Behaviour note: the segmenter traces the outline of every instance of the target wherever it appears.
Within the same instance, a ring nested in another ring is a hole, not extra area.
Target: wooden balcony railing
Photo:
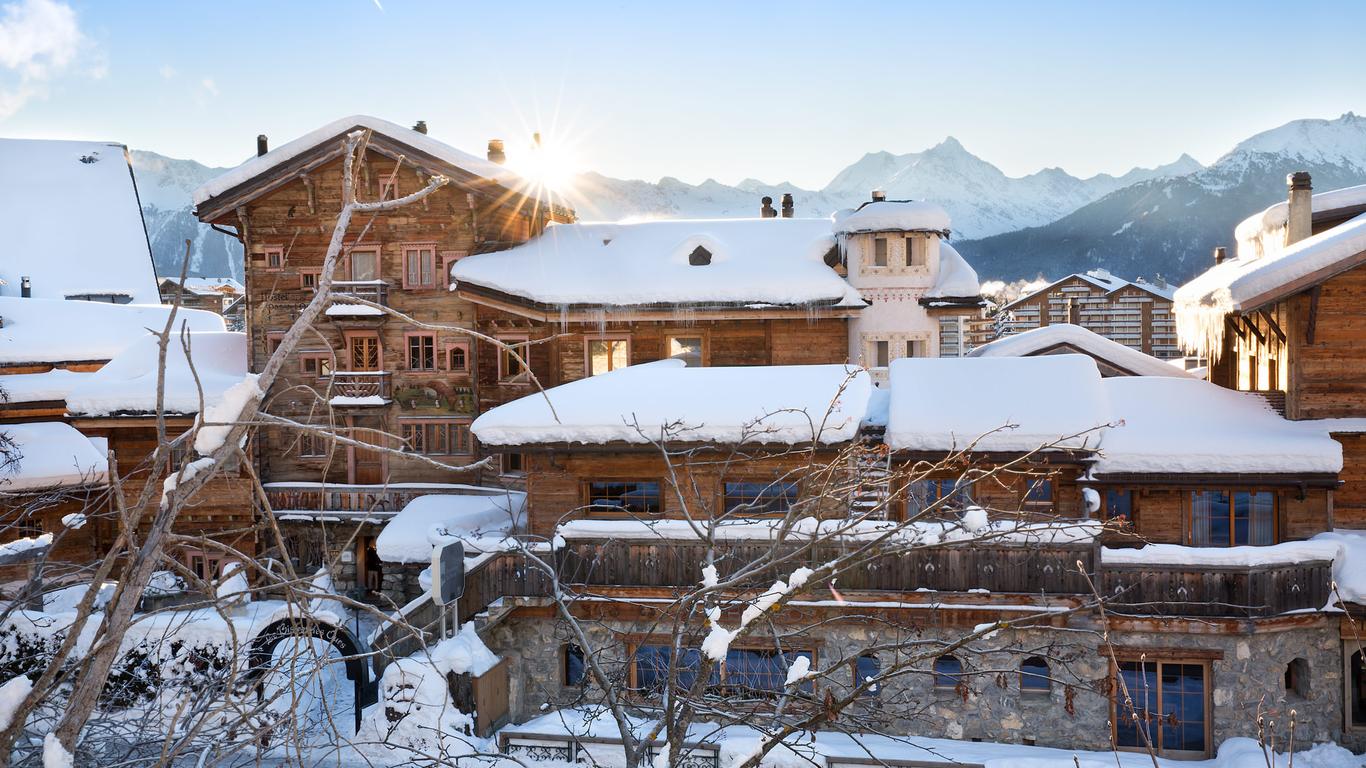
[[[281,482],[264,484],[268,501],[275,510],[340,512],[349,513],[396,513],[417,497],[438,494],[470,495],[469,488],[445,487],[437,484],[341,485]]]
[[[334,398],[339,396],[355,398],[366,397],[378,397],[388,399],[390,395],[391,374],[386,371],[365,371],[347,372],[339,371],[332,374],[331,379],[332,386],[331,393]]]
[[[370,281],[333,281],[332,286],[333,295],[350,296],[384,306],[388,306],[388,284],[383,281],[374,280]]]
[[[1123,614],[1209,617],[1232,616],[1253,618],[1277,615],[1291,611],[1323,609],[1331,597],[1332,561],[1318,560],[1299,563],[1250,566],[1112,564],[1102,567],[1100,583],[1110,611]]]

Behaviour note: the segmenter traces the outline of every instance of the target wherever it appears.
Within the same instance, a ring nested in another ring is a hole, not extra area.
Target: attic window
[[[703,246],[698,246],[689,254],[689,264],[692,266],[701,266],[710,265],[712,258],[712,253]]]

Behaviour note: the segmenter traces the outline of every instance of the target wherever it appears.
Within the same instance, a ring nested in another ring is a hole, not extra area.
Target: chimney
[[[761,218],[773,218],[777,216],[777,211],[772,207],[773,199],[769,196],[764,196],[761,200]]]
[[[31,287],[31,279],[28,275],[21,277],[21,297],[25,298],[29,298],[32,296]]]
[[[794,212],[794,202],[792,194],[788,193],[783,193],[781,200],[781,214],[783,218],[793,218]]]
[[[1297,171],[1287,176],[1289,210],[1286,235],[1287,246],[1309,237],[1312,233],[1312,187],[1310,173],[1303,171]]]
[[[504,142],[500,139],[491,139],[488,141],[487,154],[487,159],[491,162],[502,165],[506,160],[506,156],[504,150]]]
[[[256,145],[257,156],[262,156],[268,153],[268,140],[266,134],[261,134],[257,136]]]
[[[1214,262],[1216,266],[1223,263],[1226,258],[1226,248],[1223,246],[1213,248],[1213,254]]]
[[[873,202],[881,202],[886,200],[886,194],[884,190],[878,189],[874,189],[871,194],[871,198]]]
[[[539,149],[542,144],[542,138],[540,132],[534,132],[532,136],[534,146]]]
[[[425,135],[429,132],[425,120],[418,120],[413,127],[412,130],[421,134]]]

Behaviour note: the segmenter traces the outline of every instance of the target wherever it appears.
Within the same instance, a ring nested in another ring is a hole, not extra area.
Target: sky
[[[529,146],[531,132],[539,130],[571,156],[575,166],[622,178],[785,182],[816,189],[868,151],[919,152],[951,136],[1013,177],[1056,166],[1081,177],[1170,162],[1185,152],[1208,164],[1245,137],[1295,119],[1366,111],[1366,74],[1358,36],[1366,24],[1366,2],[1196,2],[819,2],[420,2],[416,0],[245,1],[228,3],[53,0],[0,0],[0,137],[111,139],[133,147],[222,166],[236,165],[254,152],[256,134],[266,133],[274,146],[342,116],[363,112],[406,125],[425,119],[434,137],[479,154],[490,137],[505,138],[510,157]]]

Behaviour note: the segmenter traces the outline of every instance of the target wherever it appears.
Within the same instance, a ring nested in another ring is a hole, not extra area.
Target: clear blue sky
[[[105,138],[215,165],[234,165],[252,152],[258,132],[277,144],[339,116],[362,111],[405,124],[425,118],[434,136],[477,153],[493,135],[508,139],[510,151],[533,129],[568,135],[585,166],[618,177],[788,181],[814,188],[869,150],[920,151],[949,135],[1014,176],[1057,165],[1079,176],[1171,161],[1184,150],[1209,163],[1242,137],[1296,118],[1366,111],[1366,69],[1360,34],[1366,27],[1366,3],[1238,2],[763,2],[433,2],[374,0],[144,3],[70,0],[79,34],[51,43],[79,49],[36,64],[15,51],[14,33],[51,32],[51,22],[19,27],[23,17],[63,0],[0,0],[0,116],[2,136]]]

